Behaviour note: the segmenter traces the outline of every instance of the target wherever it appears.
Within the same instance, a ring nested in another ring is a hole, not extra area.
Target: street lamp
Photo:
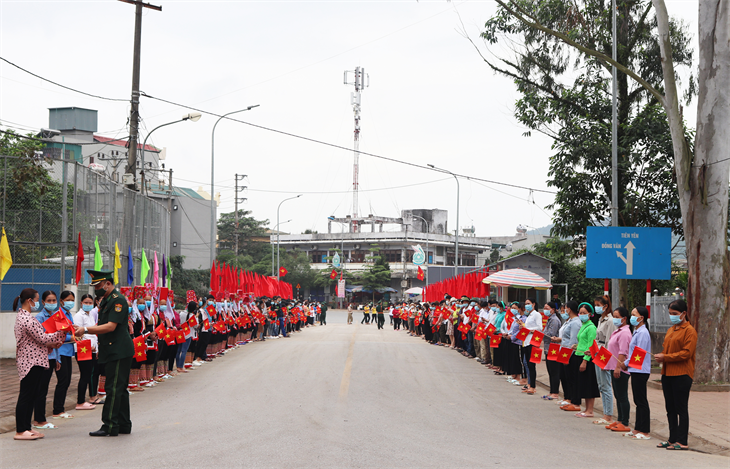
[[[429,225],[428,221],[424,218],[416,215],[411,214],[412,218],[418,218],[422,220],[426,225],[426,264],[428,267],[429,251]],[[426,273],[426,286],[428,286],[428,268],[427,266]]]
[[[273,243],[270,243],[271,245],[272,268],[272,276],[276,275],[275,274],[274,257],[274,247]],[[278,231],[279,224],[278,224],[274,227],[274,231]],[[286,221],[280,223],[280,224],[284,224],[292,221],[291,219]]]
[[[457,185],[457,199],[456,222],[456,226],[455,255],[455,277],[458,276],[459,252],[459,232],[458,234],[459,226],[459,201],[460,187],[458,179],[456,175],[450,171],[440,168],[438,168],[431,164],[427,165],[432,168],[439,171],[451,174],[455,178]]]
[[[280,277],[279,269],[280,271],[279,256],[279,247],[280,243],[279,240],[280,240],[279,231],[277,230],[277,269],[276,273],[277,279],[278,281]],[[277,208],[277,226],[279,223],[279,210],[281,206],[285,201],[294,199],[298,198],[302,196],[302,194],[299,194],[299,195],[285,199],[281,201]]]
[[[216,127],[220,120],[230,115],[241,112],[250,110],[260,105],[252,105],[252,106],[225,114],[218,118],[213,126],[211,140],[211,191],[210,195],[211,199],[211,229],[210,252],[210,261],[212,266],[215,259],[215,232],[216,210],[214,191],[214,139]]]

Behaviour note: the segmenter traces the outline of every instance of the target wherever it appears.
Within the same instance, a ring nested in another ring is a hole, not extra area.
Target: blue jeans
[[[187,338],[185,342],[179,345],[177,352],[177,358],[176,356],[177,364],[177,368],[184,368],[186,354],[190,345],[192,338]]]
[[[597,376],[598,386],[601,396],[604,416],[613,416],[613,402],[612,379],[612,375],[613,371],[603,370],[596,366],[595,371]]]
[[[285,337],[287,336],[285,324],[285,318],[283,317],[278,318],[281,334]]]

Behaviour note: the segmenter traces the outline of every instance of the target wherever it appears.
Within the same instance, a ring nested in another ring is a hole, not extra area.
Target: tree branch
[[[633,71],[604,54],[579,44],[571,39],[563,33],[556,31],[544,26],[515,2],[515,8],[521,12],[517,12],[502,0],[494,0],[512,15],[527,25],[559,39],[586,54],[595,57],[606,66],[613,65],[618,70],[635,80],[660,100],[660,102],[664,102],[665,97],[647,82]]]

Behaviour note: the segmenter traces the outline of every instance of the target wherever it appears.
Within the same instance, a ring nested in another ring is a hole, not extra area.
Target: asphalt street
[[[327,326],[310,328],[289,338],[248,344],[185,375],[179,376],[145,392],[131,395],[133,433],[116,437],[90,438],[88,432],[100,428],[99,409],[85,413],[76,412],[77,418],[61,422],[58,430],[47,430],[45,439],[34,441],[13,441],[13,432],[0,435],[0,464],[1,468],[172,467],[458,467],[629,467],[730,467],[729,458],[690,451],[678,452],[654,448],[659,441],[632,441],[558,409],[555,403],[523,394],[479,364],[443,347],[433,346],[386,325],[385,330],[359,324],[362,314],[355,313],[356,324],[347,326],[344,311],[329,312]]]

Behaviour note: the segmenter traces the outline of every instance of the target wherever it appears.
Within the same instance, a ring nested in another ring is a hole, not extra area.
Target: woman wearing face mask
[[[669,315],[672,325],[665,335],[662,353],[656,354],[655,359],[662,364],[662,387],[669,426],[669,439],[657,446],[672,450],[688,450],[688,430],[689,426],[688,403],[689,395],[693,380],[697,339],[697,334],[694,328],[689,323],[689,314],[685,300],[676,300],[669,305]]]
[[[143,335],[145,324],[145,320],[134,299],[134,295],[132,293],[129,297],[124,296],[128,304],[128,323],[130,334],[133,340]],[[128,388],[130,392],[140,392],[144,391],[143,385],[145,384],[142,375],[142,362],[133,359],[131,364]]]
[[[523,367],[522,352],[522,340],[518,339],[518,334],[526,317],[524,314],[524,305],[519,302],[513,302],[509,308],[514,318],[509,331],[508,337],[509,341],[507,369],[507,374],[512,376],[508,381],[512,384],[524,386],[523,389],[527,388],[526,374]]]
[[[599,347],[607,347],[610,338],[615,329],[610,299],[606,296],[599,296],[594,299],[594,304],[596,315],[600,315],[597,321],[596,341]],[[609,425],[613,423],[613,412],[612,371],[607,368],[602,369],[596,366],[595,369],[599,390],[601,395],[604,417],[593,421],[595,425]]]
[[[600,397],[594,364],[589,349],[592,345],[596,337],[596,325],[589,319],[593,313],[593,306],[588,303],[582,303],[579,307],[579,318],[582,324],[578,334],[578,341],[576,345],[574,355],[580,357],[580,362],[578,372],[578,387],[581,399],[585,399],[586,404],[586,408],[583,412],[579,412],[575,417],[593,417],[594,402],[596,397]]]
[[[96,407],[85,399],[87,386],[89,390],[89,400],[92,401],[96,398],[96,389],[92,384],[92,374],[97,362],[98,346],[98,340],[96,335],[86,333],[80,340],[91,340],[92,357],[91,360],[76,361],[80,372],[77,393],[77,401],[76,410],[90,410]],[[88,327],[96,325],[91,318],[89,314],[93,308],[93,298],[87,294],[81,297],[81,307],[78,312],[74,315],[74,325],[81,327]],[[69,309],[73,307],[73,303],[71,302]],[[65,308],[70,305],[64,305]]]
[[[40,304],[37,291],[26,287],[13,302],[13,309],[17,311],[14,327],[14,333],[16,341],[16,361],[18,373],[20,380],[20,386],[16,409],[16,433],[13,439],[20,440],[32,440],[43,438],[43,434],[32,429],[31,422],[34,406],[38,401],[41,390],[40,382],[46,374],[44,369],[49,368],[48,349],[60,346],[65,338],[65,333],[61,332],[47,334],[42,325],[33,319],[30,311],[38,311]],[[45,393],[43,393],[43,400],[45,406]]]
[[[532,395],[535,393],[536,379],[536,364],[530,361],[533,346],[530,345],[533,335],[533,331],[543,331],[543,324],[542,320],[543,316],[536,308],[536,303],[534,299],[530,298],[525,301],[525,314],[528,316],[521,326],[531,331],[526,338],[522,347],[523,359],[523,366],[527,374],[527,383],[528,387],[522,392]]]
[[[49,362],[49,367],[43,370],[41,378],[39,382],[39,390],[36,401],[34,405],[34,428],[45,430],[59,428],[55,425],[47,421],[46,412],[46,403],[49,384],[54,371],[61,367],[61,362],[58,349],[60,346],[50,349],[47,357]],[[38,306],[34,305],[32,311],[37,312],[35,319],[41,324],[50,318],[50,317],[55,312],[52,307],[50,312],[45,306],[45,299],[53,306],[57,301],[55,293],[51,291],[45,291],[41,297]]]
[[[544,305],[543,310],[543,315],[548,318],[544,331],[544,339],[543,344],[545,357],[548,357],[548,353],[551,337],[557,337],[561,326],[561,322],[556,313],[555,305],[552,301]],[[546,400],[554,400],[559,398],[559,392],[561,364],[554,360],[546,360],[546,365],[549,377],[549,381],[550,387],[549,394],[542,397]]]
[[[507,344],[506,340],[501,340],[498,347],[493,348],[489,346],[493,353],[494,373],[498,375],[505,375],[507,353]],[[500,301],[501,302],[493,301],[491,308],[496,308],[494,320],[495,334],[504,334],[507,330],[505,318],[506,314],[504,303]]]
[[[612,377],[612,387],[616,402],[617,414],[617,420],[604,427],[612,431],[625,433],[631,430],[628,426],[629,420],[630,405],[628,395],[629,373],[621,370],[617,363],[623,363],[629,355],[629,346],[632,338],[631,327],[629,320],[630,315],[627,309],[623,307],[619,307],[613,313],[612,321],[614,324],[615,329],[611,336],[607,347],[609,351],[615,359],[611,359],[604,369],[611,371]]]
[[[581,411],[581,394],[579,388],[578,375],[582,357],[572,354],[568,364],[563,365],[565,381],[564,388],[564,401],[561,401],[561,409],[565,411],[577,412]],[[578,316],[578,312],[579,304],[573,300],[569,300],[565,306],[565,312],[560,315],[566,322],[562,330],[561,337],[552,339],[553,342],[560,343],[561,347],[568,348],[574,348],[578,340],[578,334],[582,325],[581,321]]]
[[[639,347],[649,353],[651,349],[651,339],[647,324],[649,313],[646,307],[640,306],[633,309],[630,318],[630,324],[635,327],[629,347],[629,354],[625,361],[618,363],[622,370],[629,372],[634,403],[636,407],[636,420],[634,430],[623,435],[635,439],[646,440],[650,439],[649,435],[650,429],[650,409],[647,397],[647,383],[650,376],[651,361],[649,355],[644,358],[641,370],[627,366],[634,355],[634,348]]]

